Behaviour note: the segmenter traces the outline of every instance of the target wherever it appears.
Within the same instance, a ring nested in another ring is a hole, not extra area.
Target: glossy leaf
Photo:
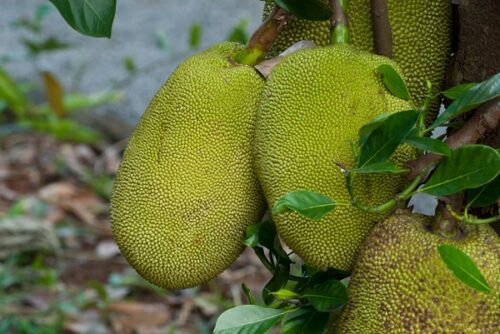
[[[414,127],[419,115],[419,111],[415,110],[407,111],[394,113],[383,121],[381,125],[371,132],[366,141],[361,147],[361,151],[358,164],[358,168],[373,164],[385,162],[394,152],[401,143]]]
[[[116,9],[116,0],[50,0],[59,11],[68,24],[77,31],[85,35],[96,37],[111,37],[112,26]]]
[[[335,308],[340,306],[346,303],[348,299],[348,294],[346,286],[341,282],[337,280],[330,280],[306,289],[303,294],[303,297],[307,298],[312,305],[315,309],[321,312],[328,312]]]
[[[491,289],[483,276],[472,259],[465,253],[459,249],[451,245],[439,245],[438,250],[441,258],[448,268],[455,276],[465,284],[481,292],[491,292]]]
[[[289,276],[290,269],[290,265],[278,265],[276,271],[273,276],[270,280],[264,287],[262,294],[263,299],[265,304],[267,305],[271,303],[275,299],[273,293],[282,289],[287,284]]]
[[[385,64],[378,66],[377,71],[382,75],[383,81],[386,87],[390,93],[399,98],[405,100],[410,100],[410,96],[406,85],[401,77],[398,73],[392,66]]]
[[[336,202],[327,196],[322,194],[305,190],[300,190],[296,191],[290,192],[276,201],[272,210],[273,214],[279,214],[294,211],[310,219],[317,221],[321,220],[324,216],[334,210],[336,206]]]
[[[292,310],[275,309],[254,305],[244,305],[235,307],[224,312],[219,316],[214,330],[214,334],[263,334],[270,330],[272,327],[288,313],[292,312]]]
[[[275,297],[282,300],[291,299],[296,299],[301,297],[300,294],[297,293],[293,291],[285,289],[281,289],[277,291],[272,293]]]
[[[275,0],[276,4],[290,13],[299,18],[307,20],[320,21],[327,20],[331,17],[332,13],[328,5],[319,0]]]
[[[319,312],[311,307],[304,307],[287,314],[283,320],[280,327],[280,334],[322,334],[328,324],[329,317],[329,313]]]
[[[458,98],[465,92],[476,85],[476,83],[467,83],[459,85],[450,88],[440,93],[443,95],[448,98],[452,100],[456,100]]]
[[[452,151],[451,155],[443,159],[423,188],[419,189],[419,192],[424,192],[436,196],[445,196],[451,194],[456,193],[465,189],[471,189],[479,187],[491,181],[497,176],[500,171],[500,154],[494,149],[488,146],[482,145],[466,145]]]
[[[451,156],[451,150],[446,143],[439,140],[427,137],[408,136],[403,142],[422,151],[430,152],[446,156]]]
[[[471,110],[486,102],[500,96],[500,72],[485,81],[474,86],[460,95],[453,103],[449,105],[447,109],[431,124],[430,129],[437,127],[461,114]]]
[[[245,237],[244,244],[249,247],[254,247],[258,245],[259,243],[259,231],[262,225],[263,224],[252,224],[247,227]]]
[[[492,205],[497,202],[500,198],[500,174],[494,180],[483,186],[478,188],[472,189],[467,190],[467,199],[472,207],[486,207]]]
[[[399,173],[402,171],[401,170],[396,163],[388,161],[384,162],[367,165],[363,167],[350,170],[351,173],[363,174],[370,173]]]
[[[383,124],[384,121],[390,116],[391,116],[391,113],[382,113],[370,122],[366,124],[360,129],[359,134],[359,144],[362,145],[366,142],[366,140],[373,131]]]

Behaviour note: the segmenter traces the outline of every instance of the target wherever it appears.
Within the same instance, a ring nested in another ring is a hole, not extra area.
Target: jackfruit
[[[262,216],[265,205],[256,176],[252,169],[251,154],[255,120],[258,102],[264,82],[251,66],[237,65],[231,60],[243,47],[235,43],[222,43],[189,58],[180,65],[156,94],[140,121],[129,142],[115,182],[111,206],[111,218],[114,237],[125,258],[145,279],[161,287],[173,289],[196,286],[213,278],[231,264],[242,251],[246,226],[259,220]]]
[[[387,4],[392,31],[393,45],[393,58],[400,66],[407,79],[408,88],[418,106],[422,105],[427,95],[426,80],[430,80],[433,85],[433,94],[437,93],[442,89],[452,41],[452,9],[450,0],[387,0]],[[284,27],[269,54],[275,55],[283,51],[296,42],[303,39],[312,40],[320,46],[327,46],[329,42],[329,21],[310,21],[292,18],[288,24]],[[370,0],[350,0],[346,11],[350,21],[352,44],[361,50],[370,52],[374,50]],[[264,16],[267,16],[274,4],[272,0],[267,0],[264,9]],[[438,101],[434,101],[431,108],[434,112],[438,106]],[[324,0],[326,4],[329,0]]]
[[[330,47],[300,50],[286,57],[271,73],[264,89],[256,123],[255,160],[256,170],[268,203],[272,207],[277,200],[288,192],[300,189],[306,189],[327,195],[339,202],[350,202],[344,175],[335,163],[341,163],[351,169],[356,165],[351,143],[358,139],[358,131],[363,125],[382,113],[409,110],[409,102],[396,98],[387,91],[376,70],[383,63],[397,68],[396,64],[387,58],[359,51],[348,45],[341,44]],[[356,250],[375,222],[384,219],[384,215],[364,212],[352,206],[338,206],[335,212],[328,215],[318,222],[306,219],[295,213],[278,214],[273,217],[280,235],[287,245],[310,265],[319,268],[332,267],[348,271],[353,266]],[[360,199],[371,205],[382,204],[396,194],[404,177],[391,175],[365,175],[356,178],[354,188]],[[406,148],[395,153],[395,160],[401,162],[413,158],[414,150]]]
[[[382,223],[377,224],[361,249],[349,285],[349,302],[345,307],[335,328],[330,329],[330,333],[352,334],[383,333],[498,333],[500,321],[500,300],[495,295],[477,291],[458,280],[441,259],[437,249],[438,245],[449,244],[459,248],[473,259],[493,291],[500,291],[500,246],[499,239],[492,228],[486,225],[464,225],[465,238],[457,240],[448,239],[430,231],[428,217],[404,213],[392,216]]]

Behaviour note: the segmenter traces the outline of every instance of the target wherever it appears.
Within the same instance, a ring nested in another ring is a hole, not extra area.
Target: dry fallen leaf
[[[115,333],[131,334],[137,332],[145,332],[154,330],[164,326],[171,318],[170,312],[164,304],[156,303],[124,302],[115,302],[108,306],[107,310],[110,314],[111,325]]]

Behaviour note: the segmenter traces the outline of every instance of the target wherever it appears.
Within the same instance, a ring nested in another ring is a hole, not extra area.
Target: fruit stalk
[[[290,16],[286,11],[278,6],[275,6],[269,16],[253,34],[250,39],[247,46],[236,56],[236,62],[245,65],[253,66],[261,62],[277,37],[281,29],[286,23]]]
[[[348,4],[348,0],[330,0],[330,6],[332,10],[331,24],[330,27],[331,31],[330,36],[330,44],[342,44],[340,43],[351,44],[351,32],[349,26],[349,21],[347,15],[345,14]]]
[[[388,11],[387,4],[386,0],[371,0],[371,12],[373,29],[374,37],[374,43],[375,53],[389,58],[393,58],[392,45],[392,33],[390,24]]]

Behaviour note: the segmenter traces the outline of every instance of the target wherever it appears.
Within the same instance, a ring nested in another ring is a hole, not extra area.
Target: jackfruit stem
[[[330,0],[330,6],[332,11],[332,15],[330,21],[330,45],[341,44],[351,44],[351,33],[349,25],[349,19],[345,13],[347,9],[348,4],[348,0]]]
[[[235,61],[240,64],[253,66],[261,62],[264,58],[266,54],[273,44],[281,29],[286,23],[290,16],[286,11],[278,6],[275,6],[269,16],[253,34],[250,39],[246,47],[235,57]]]
[[[386,0],[371,0],[371,12],[372,22],[374,37],[374,43],[375,53],[389,58],[393,58],[392,45],[392,34]]]

